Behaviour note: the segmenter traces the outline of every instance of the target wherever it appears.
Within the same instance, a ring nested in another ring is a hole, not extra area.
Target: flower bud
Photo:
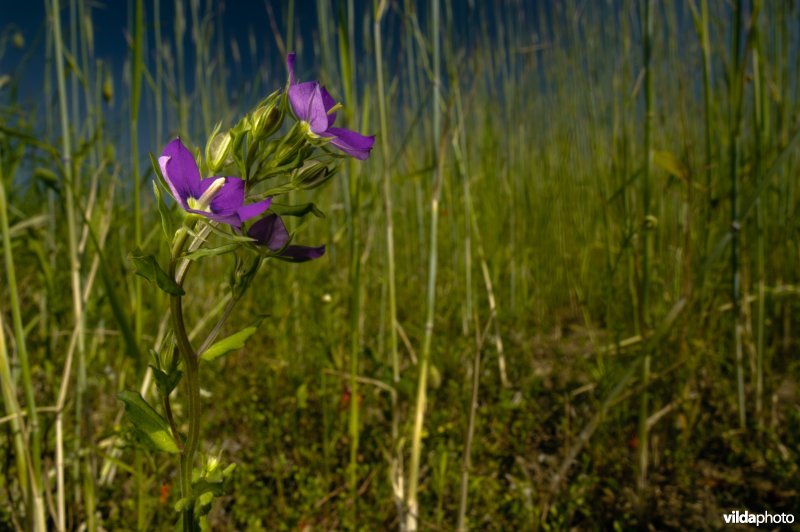
[[[275,161],[277,165],[282,165],[295,158],[298,153],[306,146],[307,142],[306,133],[309,127],[303,122],[297,122],[282,139],[275,155]]]
[[[325,165],[316,161],[310,161],[295,172],[292,179],[292,183],[299,188],[308,190],[316,188],[324,184],[333,176],[334,172]]]
[[[253,112],[251,117],[252,127],[252,132],[254,140],[258,140],[269,137],[278,130],[282,123],[283,119],[283,113],[280,108],[273,102],[269,102],[259,107]]]
[[[228,132],[215,134],[211,139],[206,148],[206,159],[210,173],[216,173],[228,162],[232,141],[232,135]]]

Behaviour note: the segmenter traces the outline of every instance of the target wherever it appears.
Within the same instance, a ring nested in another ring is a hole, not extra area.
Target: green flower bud
[[[232,135],[228,132],[214,134],[206,147],[206,159],[209,170],[212,174],[217,172],[230,161],[229,155],[232,144]]]
[[[270,102],[259,107],[253,112],[251,117],[253,140],[258,140],[269,137],[279,129],[282,123],[284,115],[279,106],[275,105],[275,102]]]
[[[292,178],[292,182],[297,188],[309,190],[322,186],[334,175],[335,171],[332,171],[325,165],[316,161],[309,161],[302,167],[295,172]]]
[[[276,152],[274,157],[276,165],[283,165],[294,159],[302,150],[307,144],[307,140],[306,133],[308,129],[308,125],[303,122],[297,122],[290,130],[282,140]]]

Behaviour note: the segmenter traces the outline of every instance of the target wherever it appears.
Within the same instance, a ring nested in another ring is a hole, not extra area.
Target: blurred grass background
[[[255,2],[241,32],[225,32],[222,3],[198,0],[129,0],[124,65],[103,60],[94,38],[96,3],[84,0],[44,0],[46,17],[29,36],[8,15],[0,19],[0,223],[3,258],[0,309],[1,432],[0,528],[46,527],[56,529],[163,529],[171,524],[178,495],[176,465],[131,443],[115,394],[126,388],[153,394],[147,354],[169,330],[164,297],[134,274],[126,257],[135,246],[167,256],[150,185],[149,152],[155,154],[176,134],[201,149],[218,121],[228,128],[264,95],[285,85],[285,52],[297,50],[300,80],[320,79],[344,106],[347,127],[379,135],[369,162],[350,163],[322,193],[295,193],[294,202],[314,201],[328,215],[296,228],[303,243],[328,245],[325,259],[300,266],[271,261],[230,321],[229,329],[267,313],[262,329],[244,349],[203,367],[203,450],[238,465],[234,485],[209,516],[216,529],[386,529],[404,526],[410,483],[418,482],[420,529],[717,528],[730,509],[779,512],[798,509],[798,296],[798,6],[789,0],[483,2],[438,0]],[[227,305],[228,258],[204,261],[187,283],[187,320],[200,336]],[[413,435],[420,390],[427,392],[415,480]],[[42,72],[34,88],[24,79],[30,72]]]

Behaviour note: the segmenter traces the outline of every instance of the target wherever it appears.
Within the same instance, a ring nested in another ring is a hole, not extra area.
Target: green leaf
[[[217,342],[212,345],[200,355],[202,359],[208,361],[213,360],[232,351],[237,350],[242,348],[247,340],[257,331],[258,323],[245,328],[240,331]]]
[[[128,321],[128,317],[125,309],[123,308],[122,299],[118,292],[120,286],[116,283],[109,270],[108,265],[103,250],[98,241],[90,223],[84,214],[83,218],[87,228],[90,239],[95,248],[99,262],[99,268],[101,276],[109,301],[110,306],[120,328],[126,349],[125,351],[133,360],[139,360],[139,350],[131,323]]]
[[[49,219],[49,215],[43,215],[34,216],[24,219],[10,227],[9,234],[12,239],[22,235],[29,230],[36,229],[45,226]]]
[[[153,180],[153,189],[157,202],[158,209],[161,221],[162,229],[167,241],[171,241],[174,231],[169,209],[163,200],[161,189],[157,181]]]
[[[128,391],[123,391],[117,394],[117,398],[124,403],[126,416],[137,430],[155,449],[174,454],[181,452],[172,436],[167,421],[147,403],[138,392]]]
[[[144,255],[140,249],[136,248],[129,256],[136,269],[136,274],[156,283],[159,288],[168,294],[181,296],[186,293],[181,286],[176,283],[174,279],[165,272],[159,265],[155,258],[151,255]]]

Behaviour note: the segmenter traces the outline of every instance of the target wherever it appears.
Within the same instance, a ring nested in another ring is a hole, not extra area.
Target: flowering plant
[[[152,281],[169,296],[172,332],[153,352],[152,369],[164,415],[135,392],[126,391],[118,395],[139,438],[157,450],[179,455],[181,498],[176,505],[184,531],[207,527],[205,517],[215,496],[220,495],[234,465],[223,468],[216,457],[197,470],[193,460],[200,446],[200,361],[215,359],[241,347],[259,328],[253,323],[218,341],[217,336],[234,305],[241,299],[261,266],[270,258],[297,263],[322,258],[326,247],[296,245],[281,216],[322,215],[314,204],[290,205],[272,201],[293,190],[319,188],[335,174],[339,159],[348,156],[363,160],[368,157],[375,138],[333,126],[339,106],[318,82],[296,83],[294,71],[294,53],[286,59],[290,77],[285,90],[271,94],[227,132],[218,125],[206,145],[204,160],[197,157],[179,137],[169,142],[157,159],[151,158],[157,178],[154,187],[164,235],[171,249],[167,267],[163,269],[156,258],[137,249],[130,255],[137,274]],[[191,264],[205,258],[229,254],[235,258],[230,284],[231,299],[222,317],[199,348],[190,341],[184,321],[184,283]],[[185,436],[180,432],[171,405],[173,393],[181,382],[186,383],[188,432]],[[285,133],[280,133],[286,117],[296,121]],[[165,193],[171,195],[178,209],[168,207],[164,199]],[[209,243],[212,233],[225,243],[211,247]],[[229,174],[202,178],[201,168],[212,174]],[[175,211],[182,217],[180,225],[173,222]]]

